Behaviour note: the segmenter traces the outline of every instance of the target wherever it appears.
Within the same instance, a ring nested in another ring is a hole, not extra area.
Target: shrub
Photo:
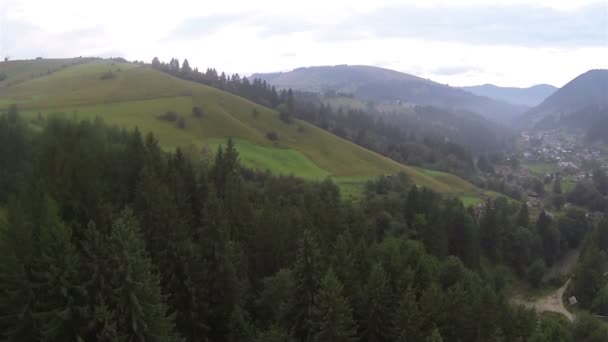
[[[279,140],[279,136],[278,135],[275,131],[270,131],[272,132],[267,132],[266,135],[267,138],[272,141],[276,141]]]
[[[181,117],[179,117],[176,124],[177,128],[181,129],[185,129],[186,127],[186,123],[185,118]]]
[[[203,113],[202,109],[196,106],[192,108],[192,114],[195,118],[199,118],[199,119],[203,117]]]
[[[0,82],[5,80],[7,77],[7,76],[4,72],[0,72]]]
[[[281,111],[279,115],[280,119],[285,123],[288,124],[292,123],[293,119],[291,115],[291,114],[286,111]]]
[[[179,116],[176,112],[172,111],[167,111],[166,113],[158,117],[161,120],[171,122],[176,122],[179,118]]]
[[[255,107],[252,111],[252,116],[256,119],[258,118],[260,113],[259,112]]]
[[[100,77],[101,80],[105,80],[114,78],[117,76],[111,71],[106,71],[108,72],[104,72]]]

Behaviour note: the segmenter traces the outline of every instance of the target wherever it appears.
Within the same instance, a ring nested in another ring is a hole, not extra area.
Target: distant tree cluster
[[[164,63],[155,57],[151,62],[152,67],[175,76],[217,88],[237,95],[269,108],[276,108],[279,104],[288,102],[288,90],[277,91],[275,87],[269,85],[266,81],[259,79],[250,80],[237,74],[228,75],[223,72],[219,73],[211,67],[204,72],[199,71],[196,67],[193,70],[186,58],[180,68],[180,63],[178,59],[172,58],[169,63]]]
[[[593,177],[591,181],[579,181],[573,190],[566,194],[566,198],[568,202],[585,207],[592,211],[608,213],[608,177],[605,170],[598,167],[596,167],[593,173]]]
[[[409,121],[404,115],[389,115],[370,111],[339,108],[335,111],[331,106],[321,103],[315,104],[314,99],[305,99],[311,95],[295,93],[296,100],[293,111],[296,117],[329,131],[340,137],[395,160],[409,165],[422,166],[445,171],[468,177],[475,174],[475,167],[472,154],[460,145],[446,140],[443,134],[435,134],[429,129],[420,126],[420,120]]]
[[[594,333],[603,341],[608,335],[588,316],[573,325],[511,306],[505,299],[500,274],[479,266],[481,255],[522,266],[528,262],[514,253],[517,241],[537,240],[520,228],[510,238],[505,223],[516,219],[519,227],[530,227],[528,216],[505,203],[491,204],[480,218],[466,210],[460,201],[443,197],[426,189],[413,186],[405,175],[386,176],[369,183],[360,201],[343,200],[337,186],[330,181],[311,182],[252,171],[242,166],[233,141],[218,149],[210,163],[189,159],[180,150],[166,154],[153,136],[106,126],[101,120],[77,122],[56,117],[47,118],[40,131],[31,131],[16,113],[0,115],[0,180],[0,205],[7,208],[7,218],[0,226],[0,339],[12,341],[119,341],[442,341],[549,341],[551,336],[570,336],[579,341]],[[543,261],[554,260],[552,223],[541,217],[537,225]],[[562,235],[578,240],[582,234],[565,223]],[[524,248],[520,250],[534,258],[537,252]]]

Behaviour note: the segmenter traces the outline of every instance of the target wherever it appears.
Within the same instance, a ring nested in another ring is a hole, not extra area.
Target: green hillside
[[[129,128],[138,127],[143,131],[153,132],[165,147],[192,146],[201,149],[213,150],[228,137],[236,138],[242,161],[247,165],[259,169],[311,179],[322,179],[331,175],[348,193],[355,193],[368,178],[376,176],[404,172],[418,184],[443,192],[460,196],[479,197],[479,190],[461,179],[452,175],[408,167],[358,146],[302,121],[297,121],[288,125],[280,120],[277,112],[217,89],[182,80],[142,65],[99,60],[76,64],[70,59],[58,65],[70,65],[48,74],[29,79],[22,76],[28,74],[21,61],[3,62],[0,66],[8,76],[5,82],[11,86],[0,87],[0,109],[17,103],[21,113],[32,119],[54,113],[61,113],[81,119],[102,117],[106,122]],[[185,128],[180,128],[174,123],[159,119],[158,117],[170,111],[185,119]],[[26,61],[33,71],[48,68],[49,60]],[[202,118],[191,115],[194,106],[202,110]],[[277,133],[279,139],[273,142],[266,137],[269,132]]]
[[[90,59],[80,58],[74,58],[70,59],[51,59],[25,60],[5,62],[0,62],[0,87],[5,87],[17,84],[18,83],[47,75],[70,66],[88,61]]]

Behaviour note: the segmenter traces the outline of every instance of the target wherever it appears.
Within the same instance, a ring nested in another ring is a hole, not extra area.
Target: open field
[[[349,196],[358,194],[367,180],[377,176],[404,172],[417,184],[441,192],[465,198],[469,204],[480,198],[481,191],[469,183],[453,175],[406,166],[363,148],[304,122],[296,120],[289,125],[280,120],[277,112],[217,89],[175,78],[146,66],[102,60],[96,60],[91,62],[70,66],[44,76],[24,81],[13,86],[0,88],[0,110],[15,102],[25,117],[32,119],[58,113],[79,119],[90,119],[101,117],[105,122],[127,128],[137,127],[144,132],[153,132],[165,148],[170,149],[180,146],[206,147],[213,150],[229,136],[235,139],[245,165],[259,169],[316,180],[331,176]],[[185,127],[179,129],[175,123],[162,120],[158,117],[170,111],[184,119]],[[191,110],[196,106],[204,112],[201,118],[194,117]],[[278,141],[270,141],[266,136],[271,131],[278,135]],[[102,75],[111,73],[112,77],[103,79]]]
[[[523,165],[526,167],[533,173],[541,175],[545,175],[543,174],[558,172],[559,170],[558,166],[557,165],[553,163],[541,162],[527,162]]]

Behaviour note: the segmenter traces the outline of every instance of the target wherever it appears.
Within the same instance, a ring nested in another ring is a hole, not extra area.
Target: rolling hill
[[[0,62],[0,71],[7,75],[7,86],[0,87],[0,110],[16,103],[20,111],[25,117],[35,121],[39,116],[60,113],[82,119],[101,117],[108,123],[154,133],[166,149],[179,146],[210,150],[230,137],[236,139],[242,160],[246,165],[259,169],[311,179],[322,179],[331,175],[346,191],[356,191],[369,177],[404,172],[419,185],[427,186],[437,191],[467,197],[480,195],[480,190],[459,178],[449,174],[431,173],[403,165],[358,146],[302,121],[286,124],[280,120],[277,112],[217,89],[173,77],[144,65],[97,59],[71,65],[43,74],[16,72],[24,63],[19,61]],[[159,118],[169,112],[182,118],[183,127]],[[46,60],[27,61],[32,68],[44,69]],[[194,106],[200,108],[203,114],[199,119],[192,114]],[[279,139],[273,142],[266,137],[269,132],[275,132]]]
[[[496,100],[518,105],[533,107],[539,104],[555,92],[559,88],[545,84],[536,85],[528,88],[506,87],[501,87],[490,84],[484,84],[484,85],[461,87],[464,90],[479,96],[484,96]]]
[[[585,130],[598,129],[598,125],[607,128],[606,121],[608,121],[608,70],[597,69],[583,73],[568,83],[540,104],[529,111],[525,114],[522,121],[527,123],[529,127],[546,128],[580,128]]]
[[[382,102],[401,102],[418,105],[426,105],[440,107],[445,109],[475,112],[489,119],[501,122],[506,122],[525,111],[524,107],[494,100],[486,97],[474,95],[461,89],[455,88],[415,76],[391,70],[370,66],[346,65],[299,68],[290,72],[265,74],[253,74],[251,78],[260,78],[280,88],[290,88],[303,91],[318,92],[325,92],[332,91],[352,94],[356,97],[367,101]]]

